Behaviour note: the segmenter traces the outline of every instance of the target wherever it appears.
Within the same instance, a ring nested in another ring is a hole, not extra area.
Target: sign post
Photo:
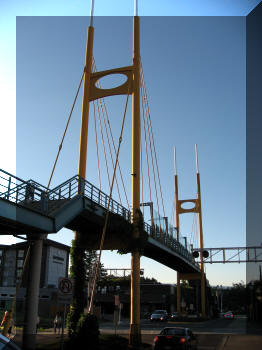
[[[117,326],[119,323],[119,306],[120,304],[119,295],[115,295],[115,303],[114,318],[115,332],[115,336],[116,334]]]
[[[58,303],[64,304],[64,308],[62,328],[61,341],[60,349],[63,350],[64,340],[65,317],[66,315],[66,305],[70,305],[72,302],[73,281],[73,280],[69,278],[60,277],[58,281]]]
[[[119,316],[118,325],[122,324],[121,323],[121,311],[123,307],[123,305],[121,302],[119,305]]]

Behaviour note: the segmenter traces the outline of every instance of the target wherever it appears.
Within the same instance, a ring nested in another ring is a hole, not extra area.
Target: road
[[[181,327],[189,327],[195,332],[199,334],[203,333],[208,334],[208,333],[225,334],[247,334],[247,321],[245,317],[239,317],[232,320],[219,319],[215,319],[201,322],[192,322],[194,321],[186,322],[174,322],[170,321],[166,322],[152,322],[149,320],[141,320],[141,330],[145,332],[151,332],[152,334],[160,330],[165,327],[170,327],[174,326]],[[124,331],[129,329],[129,320],[124,318],[120,323],[117,328],[120,331]],[[101,329],[105,330],[108,329],[112,329],[112,322],[102,322],[101,325]],[[256,329],[253,329],[253,333],[256,334],[258,333]],[[262,331],[260,334],[262,335]]]
[[[153,344],[153,339],[159,332],[159,331],[165,327],[170,327],[174,326],[181,327],[189,327],[197,334],[199,342],[198,350],[225,350],[246,349],[250,348],[253,350],[261,350],[262,346],[262,330],[256,327],[252,328],[247,327],[247,320],[243,316],[232,320],[217,319],[200,322],[177,322],[151,323],[150,320],[141,320],[141,325],[142,341],[145,343]],[[129,320],[123,320],[117,328],[116,333],[123,336],[128,336],[129,326]],[[114,333],[115,329],[112,326],[112,322],[104,323],[100,326],[101,333]]]
[[[198,350],[244,350],[248,349],[257,350],[262,350],[262,329],[254,326],[253,328],[247,327],[247,322],[245,318],[237,318],[233,320],[216,319],[203,322],[176,322],[152,323],[148,320],[141,320],[142,343],[153,344],[153,339],[159,332],[163,328],[167,326],[171,327],[176,326],[189,327],[195,332],[198,338],[199,342]],[[100,322],[100,329],[101,333],[116,334],[128,337],[129,327],[129,319],[123,319],[115,331],[112,321],[108,320],[104,322]],[[56,334],[53,334],[53,330],[50,329],[37,335],[37,344],[47,344],[61,337]],[[21,345],[22,339],[20,331],[14,339],[18,345]]]

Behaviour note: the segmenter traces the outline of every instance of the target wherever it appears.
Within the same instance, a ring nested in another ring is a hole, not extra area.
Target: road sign
[[[119,295],[115,295],[115,306],[119,306],[120,302],[119,299]]]
[[[64,278],[60,277],[58,281],[58,303],[67,304],[71,304],[72,300],[73,284],[73,279],[68,278]]]

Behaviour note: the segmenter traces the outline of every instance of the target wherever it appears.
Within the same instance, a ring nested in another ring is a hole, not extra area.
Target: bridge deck
[[[1,170],[0,185],[4,190],[0,191],[0,234],[26,234],[55,233],[64,227],[82,233],[83,245],[88,249],[98,249],[104,223],[109,197],[87,181],[75,176],[52,190],[48,190],[43,186],[31,180],[25,181]],[[143,250],[144,255],[180,272],[200,272],[199,266],[194,260],[191,253],[179,242],[168,233],[154,229],[149,225],[144,223],[144,232],[147,237]],[[131,212],[112,199],[109,207],[110,213],[109,222],[104,243],[104,250],[117,250],[128,251],[133,244],[132,235]]]

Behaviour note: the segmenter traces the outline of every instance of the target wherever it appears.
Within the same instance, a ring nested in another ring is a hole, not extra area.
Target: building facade
[[[43,241],[42,259],[40,280],[39,303],[39,315],[45,318],[52,317],[56,312],[60,310],[61,306],[57,304],[58,280],[61,277],[68,277],[70,247],[66,245],[47,239]],[[3,312],[10,307],[13,298],[16,290],[16,286],[22,273],[24,263],[29,245],[28,241],[10,245],[0,245],[0,312]],[[16,309],[17,318],[22,322],[25,303],[26,289],[29,271],[28,266],[26,266],[17,296]]]

